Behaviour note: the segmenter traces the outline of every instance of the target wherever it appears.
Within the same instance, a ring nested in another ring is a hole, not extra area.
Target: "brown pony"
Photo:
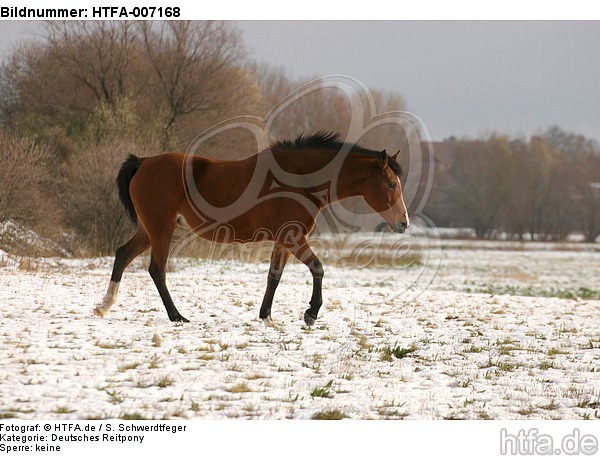
[[[178,224],[185,225],[202,237],[218,243],[269,241],[274,242],[266,289],[259,316],[268,326],[272,325],[271,308],[274,295],[287,260],[291,254],[308,267],[313,278],[312,297],[303,318],[307,325],[313,325],[322,304],[322,289],[323,267],[307,242],[320,210],[336,201],[353,196],[362,196],[373,210],[381,215],[394,232],[402,233],[410,224],[402,193],[400,178],[402,171],[395,157],[387,156],[385,151],[375,151],[339,141],[338,134],[321,132],[313,135],[302,135],[293,141],[277,141],[264,151],[239,161],[225,161],[174,153],[141,158],[132,155],[122,164],[117,181],[121,201],[133,223],[140,226],[134,236],[117,250],[109,287],[102,303],[95,308],[95,315],[104,316],[115,302],[123,271],[134,258],[151,247],[150,273],[171,321],[188,322],[175,307],[166,285],[166,267],[172,235]]]

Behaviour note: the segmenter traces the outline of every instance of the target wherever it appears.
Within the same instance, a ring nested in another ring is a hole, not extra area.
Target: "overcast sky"
[[[398,92],[406,99],[409,109],[424,119],[434,139],[442,139],[451,135],[472,137],[492,131],[514,135],[529,135],[554,125],[600,140],[600,22],[540,22],[522,21],[512,22],[392,21],[310,21],[306,22],[260,21],[237,21],[252,56],[258,60],[286,68],[293,76],[304,77],[340,74],[356,78],[371,88]],[[25,35],[29,27],[20,22],[0,22],[0,52],[6,53],[9,45]]]
[[[434,139],[441,139],[450,136],[475,136],[491,131],[514,135],[531,134],[554,125],[600,140],[600,22],[451,22],[447,21],[339,22],[322,21],[302,22],[259,22],[245,21],[239,23],[248,45],[257,59],[285,67],[295,76],[342,74],[355,77],[371,88],[396,91],[407,100],[409,108],[424,119]]]

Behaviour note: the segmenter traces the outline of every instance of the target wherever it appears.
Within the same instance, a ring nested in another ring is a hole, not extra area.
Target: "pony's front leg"
[[[322,305],[322,281],[324,274],[323,266],[308,244],[304,244],[293,252],[296,257],[308,267],[313,278],[313,284],[312,295],[309,304],[310,307],[304,312],[304,320],[307,325],[310,326],[314,325],[315,321],[317,320],[319,311]]]
[[[280,245],[275,243],[272,253],[267,283],[267,287],[260,310],[259,316],[266,326],[270,327],[274,326],[271,316],[271,311],[273,298],[281,277],[285,266],[290,254],[289,250]]]

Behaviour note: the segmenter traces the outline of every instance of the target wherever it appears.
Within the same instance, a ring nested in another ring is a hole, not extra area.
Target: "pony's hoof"
[[[169,317],[172,322],[183,323],[189,323],[190,321],[181,315],[177,315],[173,317]]]
[[[316,317],[312,317],[307,310],[304,314],[304,319],[305,323],[309,326],[313,326],[316,321]]]
[[[95,307],[97,308],[94,308],[94,315],[100,317],[104,317],[104,313],[99,307]]]
[[[261,319],[266,327],[269,328],[274,328],[275,326],[275,325],[270,315],[265,318]]]

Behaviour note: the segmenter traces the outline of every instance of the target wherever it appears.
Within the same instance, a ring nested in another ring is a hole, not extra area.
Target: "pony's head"
[[[394,232],[399,233],[403,233],[409,226],[409,216],[403,199],[402,186],[400,178],[402,174],[402,170],[396,159],[398,155],[398,153],[392,157],[388,156],[385,150],[380,152],[377,158],[377,165],[374,172],[366,181],[363,195],[368,205],[380,215]]]

